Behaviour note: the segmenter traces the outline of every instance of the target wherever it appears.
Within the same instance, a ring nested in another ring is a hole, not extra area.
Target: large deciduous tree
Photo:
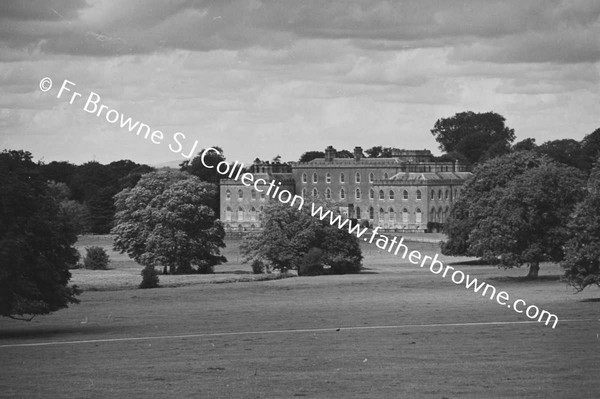
[[[585,198],[576,208],[568,225],[572,237],[567,241],[565,251],[565,259],[561,266],[566,270],[564,276],[567,282],[579,291],[589,286],[594,285],[600,286],[600,157],[588,180],[588,191]]]
[[[68,223],[62,215],[58,205],[52,197],[45,179],[40,173],[39,168],[33,161],[30,153],[21,151],[5,151],[0,154],[0,315],[14,318],[29,319],[38,314],[47,314],[66,307],[71,303],[79,303],[76,297],[80,292],[77,287],[68,285],[71,275],[68,268],[77,262],[79,255],[73,245],[76,241],[76,236]]]
[[[297,270],[313,247],[318,249],[318,259],[311,260],[325,266],[330,266],[332,273],[357,273],[361,270],[362,255],[358,241],[356,237],[325,222],[313,217],[307,211],[300,211],[280,203],[274,203],[266,206],[264,210],[264,227],[263,231],[252,234],[246,237],[240,248],[245,261],[260,261],[268,263],[274,268],[282,271],[291,270]]]
[[[504,117],[493,112],[477,113],[468,111],[456,114],[452,117],[439,119],[435,124],[431,132],[439,144],[439,148],[447,153],[460,153],[473,165],[509,152],[511,143],[515,140],[514,130],[506,126]]]
[[[509,268],[529,264],[529,278],[537,278],[540,262],[546,261],[559,262],[564,258],[563,246],[569,235],[567,224],[570,215],[578,201],[582,199],[584,181],[581,171],[554,162],[547,158],[531,152],[517,152],[490,161],[478,167],[459,198],[447,223],[446,230],[449,238],[443,247],[443,253],[451,255],[468,255],[481,257],[483,260]]]
[[[115,249],[125,252],[138,263],[149,267],[161,266],[168,267],[172,273],[189,273],[193,272],[208,273],[213,271],[214,266],[227,261],[220,253],[220,249],[226,247],[223,241],[225,234],[223,227],[209,203],[216,194],[216,187],[212,184],[201,181],[196,177],[184,172],[164,170],[144,175],[132,189],[126,189],[114,196],[117,212],[115,216],[116,224],[112,231],[116,236],[114,243]]]

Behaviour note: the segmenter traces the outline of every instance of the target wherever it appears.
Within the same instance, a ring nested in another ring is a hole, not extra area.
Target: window
[[[443,210],[441,206],[438,209],[437,216],[438,214],[438,222],[443,223]]]
[[[355,192],[355,196],[356,200],[360,200],[361,198],[361,190],[358,188],[356,188]]]
[[[241,200],[243,199],[244,195],[243,191],[241,189],[239,190],[238,191],[238,199]]]
[[[312,195],[313,197],[317,197],[318,195],[318,191],[315,187],[312,191]]]
[[[231,198],[231,191],[228,189],[226,192],[226,200],[230,200]]]
[[[448,200],[449,198],[449,190],[446,189],[445,194],[445,199]]]
[[[409,197],[408,192],[409,191],[405,190],[403,192],[403,198],[404,200],[408,200]]]
[[[346,196],[345,191],[343,188],[340,191],[340,199],[344,200]]]
[[[434,200],[435,198],[435,194],[434,190],[431,190],[431,200]]]
[[[361,181],[361,177],[360,173],[357,172],[355,176],[355,181],[356,183],[360,183]]]
[[[258,219],[261,220],[262,220],[263,213],[264,207],[262,206],[260,206],[259,210]]]
[[[432,207],[430,212],[430,216],[429,217],[430,221],[435,222],[436,222],[436,211],[434,207]]]
[[[356,217],[357,219],[361,219],[361,211],[360,207],[356,207]]]
[[[369,219],[372,219],[370,220],[374,219],[374,209],[375,208],[371,207],[369,209]]]
[[[402,211],[402,223],[406,224],[407,223],[408,223],[409,216],[408,211],[405,207]]]
[[[374,175],[375,174],[371,173],[369,175],[369,182],[372,183],[373,183],[374,179]]]
[[[244,209],[241,207],[239,207],[238,210],[238,221],[243,221],[244,219]]]
[[[317,183],[318,181],[318,177],[316,172],[314,174],[313,172],[313,176],[312,179],[313,183]]]
[[[379,193],[379,198],[380,200],[384,200],[385,199],[385,195],[383,190],[380,190]]]
[[[225,220],[227,221],[231,221],[232,215],[232,211],[231,207],[228,206],[226,209],[225,216]]]
[[[393,222],[395,221],[395,212],[393,208],[391,206],[389,209],[389,220]]]
[[[388,172],[384,173],[384,179],[386,179],[386,181],[389,177],[388,173],[386,173]]]
[[[251,198],[252,200],[256,200],[256,191],[253,189],[252,188],[251,194]]]
[[[441,188],[438,192],[438,200],[441,200],[442,198],[442,192]]]
[[[393,190],[390,190],[389,194],[389,198],[390,200],[394,200],[395,196],[395,194]]]
[[[307,183],[307,177],[306,173],[303,173],[302,176],[302,183]]]
[[[369,193],[369,197],[372,201],[374,199],[375,195],[374,190],[372,189],[370,189]]]
[[[417,190],[416,193],[416,198],[417,200],[421,200],[422,199],[422,195],[420,190]]]
[[[346,174],[342,173],[340,175],[340,183],[345,183],[345,175]]]
[[[383,208],[380,208],[379,213],[379,220],[382,221],[385,219],[385,212]]]
[[[257,219],[257,213],[255,208],[253,207],[251,208],[250,219],[252,221],[256,221]]]
[[[328,173],[326,175],[326,183],[331,183],[331,175],[332,174]]]
[[[422,213],[420,209],[418,208],[417,207],[415,216],[416,220],[415,220],[417,224],[421,224],[422,222]]]
[[[305,198],[307,197],[307,193],[306,188],[303,188],[302,191],[302,197]]]
[[[263,192],[261,192],[260,195],[260,199],[264,201],[266,198],[266,194]]]
[[[331,199],[331,191],[328,187],[325,192],[326,199]]]

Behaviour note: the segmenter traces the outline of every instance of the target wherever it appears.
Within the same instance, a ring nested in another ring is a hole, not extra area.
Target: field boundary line
[[[29,343],[1,344],[0,348],[33,347],[98,343],[125,342],[155,340],[176,339],[199,338],[229,336],[252,335],[286,334],[297,333],[337,332],[346,331],[377,330],[392,329],[415,328],[448,327],[491,326],[523,324],[535,324],[539,322],[532,320],[528,321],[497,321],[487,322],[453,323],[417,324],[395,325],[365,326],[332,327],[328,328],[293,329],[283,330],[244,331],[234,332],[224,332],[170,335],[111,338],[84,340],[56,341]],[[600,321],[599,319],[573,319],[569,320],[561,320],[561,322],[579,322]]]

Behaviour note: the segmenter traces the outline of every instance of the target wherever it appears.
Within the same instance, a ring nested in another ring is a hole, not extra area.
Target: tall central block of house
[[[304,198],[308,208],[313,198],[327,199],[338,204],[339,210],[345,217],[358,219],[362,223],[380,227],[384,230],[399,231],[425,231],[429,228],[439,229],[449,215],[451,207],[460,194],[462,186],[471,173],[466,171],[465,166],[457,162],[434,162],[430,150],[397,150],[388,158],[364,158],[361,147],[355,147],[353,158],[337,158],[334,147],[330,146],[325,150],[325,157],[302,163],[281,164],[277,163],[253,165],[251,169],[256,179],[261,178],[268,182],[275,180],[281,183],[281,187]],[[276,200],[245,186],[238,181],[223,179],[221,183],[221,218],[227,230],[247,231],[261,228],[261,212],[266,203]]]

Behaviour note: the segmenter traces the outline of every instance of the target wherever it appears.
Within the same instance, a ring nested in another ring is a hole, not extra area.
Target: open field
[[[160,276],[162,284],[167,277],[183,278],[167,282],[176,286],[150,290],[129,289],[117,280],[130,275],[130,288],[139,283],[139,267],[122,255],[111,253],[113,270],[97,272],[76,270],[74,280],[93,286],[100,283],[100,291],[85,291],[80,305],[26,323],[7,319],[0,320],[0,397],[53,398],[293,398],[600,398],[599,289],[590,289],[578,295],[558,279],[561,270],[555,265],[542,265],[539,282],[528,282],[518,278],[526,273],[525,269],[507,271],[487,266],[460,265],[456,267],[534,305],[558,315],[561,321],[555,329],[545,326],[436,275],[364,244],[366,271],[360,275],[289,278],[284,280],[206,284],[216,278],[232,279],[250,271],[249,265],[239,265],[236,242],[230,242],[226,254],[231,264],[217,267],[217,276]],[[410,247],[432,256],[438,249],[433,244],[416,243]],[[80,245],[107,244],[97,237]],[[467,260],[441,257],[445,263]]]

